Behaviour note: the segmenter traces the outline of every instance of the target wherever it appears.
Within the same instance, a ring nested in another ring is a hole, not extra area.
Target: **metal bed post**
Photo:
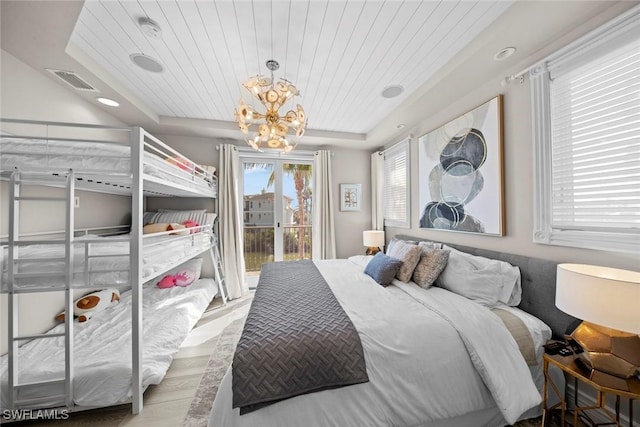
[[[71,409],[74,404],[74,395],[73,391],[74,382],[73,378],[74,356],[74,340],[73,329],[74,318],[73,314],[74,310],[74,298],[72,285],[73,281],[74,267],[74,216],[75,176],[73,170],[69,170],[66,180],[66,210],[65,237],[65,263],[66,267],[65,288],[65,381],[65,400],[67,408]]]
[[[130,244],[130,282],[132,290],[132,414],[139,414],[143,407],[143,389],[142,384],[143,362],[143,335],[141,265],[143,199],[143,190],[142,167],[144,148],[144,133],[140,127],[133,127],[131,135],[132,199],[131,197],[132,210]]]
[[[8,322],[9,320],[8,335],[9,342],[8,351],[8,384],[9,408],[13,408],[17,399],[17,389],[15,385],[17,381],[18,369],[18,361],[17,357],[18,347],[18,341],[15,339],[18,335],[18,328],[17,295],[14,288],[14,274],[16,241],[19,241],[19,222],[20,172],[16,170],[11,174],[10,183],[10,196],[8,250]]]

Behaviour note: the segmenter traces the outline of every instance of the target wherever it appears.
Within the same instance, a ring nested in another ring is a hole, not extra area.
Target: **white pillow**
[[[200,225],[210,224],[212,228],[217,214],[215,213],[210,213],[204,212],[204,213],[193,211],[177,211],[175,212],[145,212],[143,218],[143,225],[159,223],[180,223],[180,224],[189,219],[194,221]]]
[[[438,277],[435,284],[450,291],[475,301],[487,307],[491,308],[498,304],[499,299],[502,288],[502,279],[499,265],[494,263],[485,265],[478,263],[472,258],[464,256],[458,251],[450,251],[449,258],[446,267]]]
[[[206,211],[206,209],[200,209],[184,210],[168,209],[158,208],[157,211],[160,212],[171,212],[190,213],[205,213]]]
[[[497,267],[494,266],[493,269],[497,268],[500,276],[498,279],[502,283],[500,292],[498,297],[498,301],[509,306],[518,306],[521,301],[522,292],[521,281],[521,276],[519,267],[511,265],[507,262],[474,255],[458,250],[443,244],[443,248],[456,253],[461,256],[467,257],[473,259],[473,264],[479,267],[491,264],[497,265]]]

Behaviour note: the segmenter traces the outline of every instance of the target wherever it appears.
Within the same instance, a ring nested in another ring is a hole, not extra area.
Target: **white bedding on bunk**
[[[83,171],[127,172],[131,171],[130,152],[130,147],[113,143],[99,143],[68,141],[51,141],[32,139],[27,140],[8,137],[1,137],[0,161],[3,170],[17,167],[29,170],[35,167],[44,170],[66,170],[71,168],[79,172],[81,177]],[[184,186],[192,189],[210,192],[215,189],[215,183],[206,180],[201,176],[195,175],[170,163],[154,153],[145,151],[143,161],[143,173],[147,175]],[[115,177],[113,182],[119,182]]]
[[[278,427],[303,425],[376,426],[455,426],[508,425],[524,414],[532,416],[539,412],[542,364],[542,345],[551,335],[550,329],[541,321],[517,309],[508,309],[520,317],[531,331],[537,349],[538,365],[529,369],[520,354],[517,345],[498,317],[486,308],[461,296],[436,287],[425,290],[410,282],[406,284],[398,281],[385,289],[362,273],[363,266],[348,260],[328,260],[315,263],[358,331],[363,345],[370,382],[293,397],[241,416],[238,409],[232,409],[231,368],[226,374],[218,391],[209,420],[209,426],[246,427]]]
[[[131,291],[122,293],[120,303],[96,315],[84,323],[75,322],[74,402],[81,406],[106,406],[125,403],[131,400],[131,369],[132,365],[131,346]],[[143,387],[159,383],[165,375],[175,353],[217,292],[217,288],[213,279],[200,279],[189,286],[160,289],[154,286],[145,286],[143,296],[143,334],[144,340],[143,365]],[[19,349],[19,382],[24,383],[64,378],[64,338],[32,340]],[[34,398],[64,391],[58,384],[25,388],[17,398]],[[0,356],[0,370],[2,385],[2,396],[1,407],[6,409],[7,383],[7,355]],[[49,400],[42,407],[52,407],[63,405],[65,401],[58,398]],[[64,332],[64,323],[52,329],[49,333]]]
[[[89,236],[77,238],[74,248],[74,285],[85,287],[88,283],[92,286],[118,287],[129,283],[129,241],[116,241],[128,237],[128,235],[110,237]],[[166,266],[205,250],[209,248],[211,239],[209,233],[198,233],[187,236],[175,236],[171,235],[149,236],[144,238],[142,273],[144,278],[153,276],[153,274]],[[64,257],[64,243],[53,245],[32,245],[20,247],[19,257],[27,258]],[[58,287],[64,283],[64,277],[15,278],[16,286],[25,289],[31,287]],[[45,273],[64,272],[64,262],[42,261],[21,264],[21,272],[36,273]],[[6,291],[7,283],[7,266],[8,248],[4,246],[2,254],[2,272],[0,288]],[[87,247],[90,255],[97,257],[89,259],[89,280],[85,280],[85,255]]]

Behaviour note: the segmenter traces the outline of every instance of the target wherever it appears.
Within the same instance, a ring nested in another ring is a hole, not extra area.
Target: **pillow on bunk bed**
[[[173,212],[182,213],[187,213],[192,214],[190,213],[197,214],[201,214],[206,212],[206,209],[199,209],[187,210],[167,209],[160,208],[156,210],[159,213]],[[155,214],[157,212],[151,212]]]
[[[159,223],[177,223],[184,224],[185,221],[190,220],[200,225],[210,225],[212,228],[218,214],[215,213],[187,211],[177,211],[173,212],[145,212],[143,219],[143,225]]]

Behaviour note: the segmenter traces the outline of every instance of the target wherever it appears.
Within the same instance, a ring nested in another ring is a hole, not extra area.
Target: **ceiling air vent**
[[[48,69],[46,70],[50,72],[55,75],[69,85],[78,90],[84,91],[95,92],[99,92],[99,90],[95,88],[88,83],[74,72],[60,70]]]

